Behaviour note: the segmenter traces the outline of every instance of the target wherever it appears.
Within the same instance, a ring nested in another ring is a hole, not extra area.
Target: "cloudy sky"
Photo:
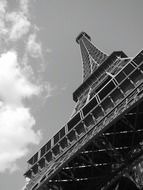
[[[122,50],[131,57],[136,55],[143,47],[143,1],[141,0],[60,0],[0,0],[0,189],[9,190],[22,190],[25,184],[25,180],[23,174],[27,167],[26,162],[45,142],[51,138],[58,129],[62,127],[69,118],[75,105],[72,99],[72,93],[80,84],[82,80],[81,60],[79,48],[75,41],[76,36],[82,31],[86,31],[91,37],[94,44],[108,54],[115,50]]]

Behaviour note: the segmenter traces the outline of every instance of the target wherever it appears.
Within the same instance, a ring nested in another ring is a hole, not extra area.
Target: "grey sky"
[[[75,41],[76,36],[82,31],[87,32],[91,37],[94,44],[108,54],[115,50],[122,50],[131,57],[136,55],[143,47],[143,0],[66,0],[34,0],[30,7],[30,13],[33,21],[39,28],[39,39],[41,40],[43,48],[44,60],[46,64],[44,75],[44,80],[49,82],[54,89],[51,97],[41,101],[33,99],[29,104],[31,104],[32,112],[36,119],[36,124],[35,129],[41,129],[43,136],[39,146],[30,146],[30,152],[27,156],[17,162],[19,163],[21,169],[12,174],[6,173],[0,173],[0,189],[9,190],[20,190],[24,185],[24,177],[22,176],[26,168],[26,160],[34,153],[60,128],[66,123],[70,116],[75,105],[72,99],[72,92],[81,84],[82,78],[82,66],[79,48]],[[50,48],[51,52],[46,51]],[[11,3],[11,0],[7,1]]]

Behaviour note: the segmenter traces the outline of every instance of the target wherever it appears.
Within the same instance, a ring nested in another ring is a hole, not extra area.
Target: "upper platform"
[[[103,63],[99,65],[83,82],[73,93],[73,99],[76,103],[80,97],[85,91],[88,87],[92,85],[93,82],[97,81],[99,77],[103,74],[109,69],[111,65],[116,64],[116,60],[122,61],[123,58],[127,59],[127,55],[122,51],[115,51],[109,55],[106,59],[106,60],[102,62]]]

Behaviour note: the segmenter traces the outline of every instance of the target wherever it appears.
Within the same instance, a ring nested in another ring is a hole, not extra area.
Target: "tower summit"
[[[140,51],[133,59],[129,58],[123,51],[116,51],[108,55],[101,51],[91,43],[91,39],[87,33],[83,32],[78,35],[76,40],[80,47],[83,65],[83,82],[73,93],[73,100],[77,103],[74,112],[70,120],[37,152],[28,160],[28,168],[24,175],[30,180],[25,189],[26,190],[77,190],[81,189],[86,190],[126,190],[130,189],[135,190],[143,190],[143,184],[143,103],[143,51]]]
[[[91,43],[91,39],[89,35],[84,32],[82,32],[77,36],[76,41],[80,46],[81,53],[82,57],[83,67],[83,81],[85,81],[98,66],[104,61],[105,61],[105,60],[108,56],[96,47]]]

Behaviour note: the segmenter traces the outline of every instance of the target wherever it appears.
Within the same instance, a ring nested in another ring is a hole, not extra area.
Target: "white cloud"
[[[31,24],[27,17],[22,13],[24,12],[11,12],[13,13],[8,13],[6,16],[6,21],[11,23],[10,27],[9,28],[9,40],[15,41],[20,39],[29,32]]]
[[[36,85],[38,81],[34,81],[37,76],[35,76],[36,71],[32,67],[29,60],[29,56],[35,58],[42,57],[42,46],[37,37],[36,33],[39,29],[34,25],[30,19],[29,8],[30,0],[21,0],[17,1],[19,6],[15,11],[9,12],[8,1],[4,0],[0,0],[0,67],[0,172],[5,172],[7,169],[9,172],[13,172],[18,169],[17,160],[21,158],[27,154],[29,149],[28,148],[28,144],[38,144],[41,138],[41,132],[38,130],[34,130],[34,126],[36,125],[36,119],[31,115],[30,107],[26,107],[24,103],[26,99],[30,99],[31,97],[43,94],[41,92],[45,91],[47,97],[51,96],[53,89],[49,84],[49,83],[41,85]],[[19,48],[23,47],[23,51],[19,50]],[[40,67],[43,67],[41,63],[40,62]],[[26,49],[24,48],[26,43]]]
[[[8,11],[7,8],[8,4],[6,0],[0,0],[0,39],[4,40],[8,44],[12,43],[10,42],[15,42],[16,44],[19,40],[23,40],[23,37],[25,37],[26,42],[27,50],[30,56],[35,58],[40,57],[42,57],[42,47],[41,43],[37,41],[37,37],[36,32],[40,30],[39,29],[36,25],[31,22],[29,11],[29,0],[20,0],[18,9],[12,12]]]
[[[27,15],[29,15],[29,0],[20,0],[19,4],[20,2],[20,7],[22,12]]]
[[[0,14],[5,13],[7,5],[7,1],[5,0],[1,0],[0,3]]]
[[[5,37],[7,41],[16,41],[20,39],[24,36],[27,35],[31,27],[31,22],[29,19],[29,9],[28,11],[29,5],[29,1],[27,0],[20,0],[19,3],[19,10],[12,12],[8,12],[7,9],[8,4],[6,0],[1,0],[0,3],[0,38],[4,38]]]
[[[1,2],[0,0],[0,36],[1,34],[0,38],[4,36],[2,35],[6,35],[7,33],[8,32],[6,27],[5,26],[5,20],[4,22],[6,11],[7,5],[7,1],[6,0],[2,0]]]
[[[11,40],[12,41],[16,41],[20,39],[25,35],[28,34],[29,31],[31,27],[31,22],[29,19],[29,0],[20,0],[19,3],[19,9],[16,11],[12,12],[8,12],[7,9],[8,4],[6,0],[1,0],[0,3],[0,35],[5,35],[7,34],[7,41]],[[3,36],[0,36],[1,37]]]
[[[29,36],[27,43],[27,50],[30,56],[36,58],[41,57],[42,53],[42,49],[41,44],[36,41],[37,36],[36,35],[35,33],[30,35]]]
[[[37,95],[41,89],[29,82],[22,72],[20,65],[17,60],[17,53],[13,51],[10,51],[6,53],[1,55],[0,62],[0,96],[3,100],[9,104],[20,104],[22,99],[33,95]]]
[[[2,172],[8,169],[12,170],[15,166],[16,164],[16,160],[24,156],[27,152],[28,151],[27,146],[30,143],[38,144],[40,139],[40,132],[34,132],[32,128],[32,127],[35,123],[34,119],[31,115],[29,109],[22,107],[18,107],[14,108],[6,105],[1,108],[0,113],[0,164],[0,171]]]
[[[30,113],[30,109],[26,108],[22,102],[24,98],[28,98],[39,93],[39,88],[37,87],[25,78],[19,65],[17,61],[17,56],[16,52],[12,51],[1,55],[0,60],[0,96],[1,100],[0,109],[0,173],[8,169],[12,171],[16,170],[16,160],[22,157],[28,152],[27,145],[31,143],[38,144],[40,139],[41,135],[39,131],[35,132],[32,127],[35,125],[35,120]]]

